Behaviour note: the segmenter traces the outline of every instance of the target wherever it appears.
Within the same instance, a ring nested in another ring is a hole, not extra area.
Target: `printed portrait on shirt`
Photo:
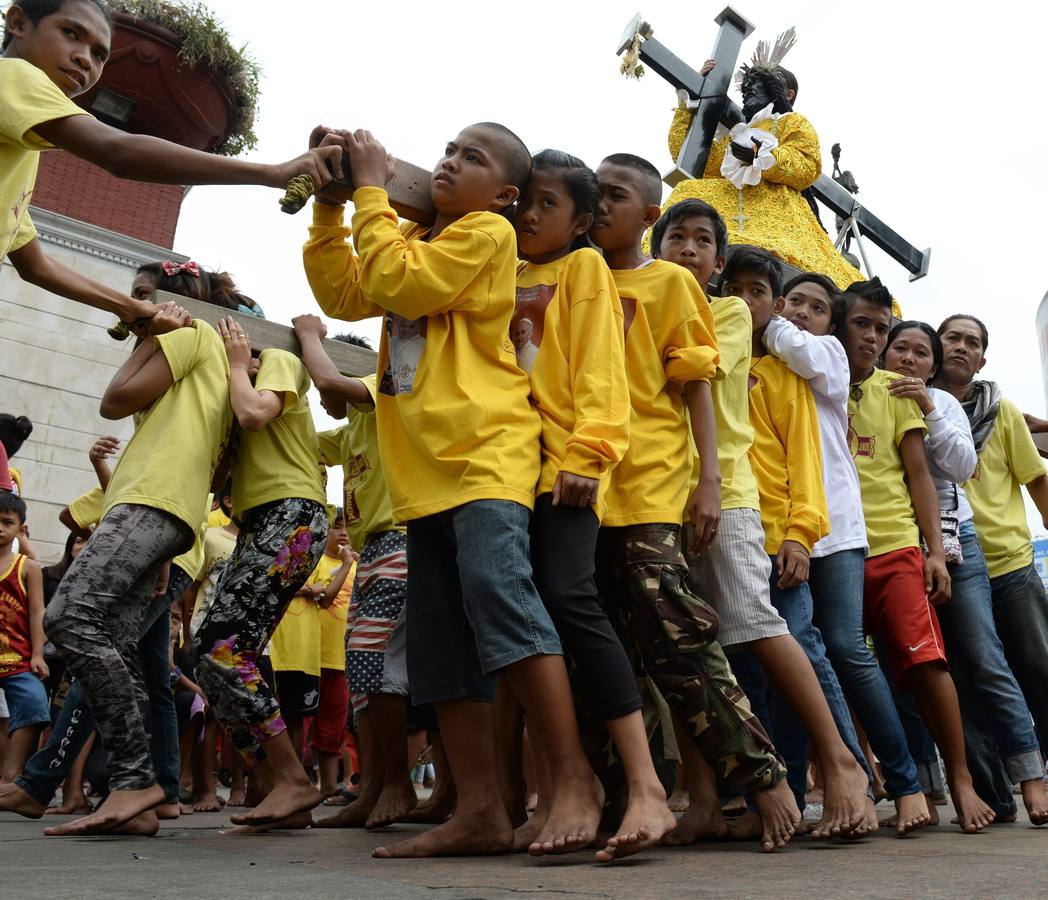
[[[518,366],[526,372],[530,372],[542,340],[544,329],[545,312],[556,291],[557,285],[537,285],[529,287],[518,287],[516,291],[516,307],[510,326],[510,338],[514,346]]]
[[[847,437],[850,452],[853,458],[866,457],[871,458],[875,457],[876,436],[859,436],[852,426],[852,420],[853,416],[849,415]]]
[[[344,513],[347,524],[355,524],[361,520],[361,512],[357,497],[357,492],[366,480],[372,467],[365,453],[361,452],[346,461],[344,484]]]
[[[386,314],[385,325],[388,341],[388,360],[379,388],[380,392],[389,395],[411,393],[422,355],[425,349],[428,317],[412,320],[391,312]]]

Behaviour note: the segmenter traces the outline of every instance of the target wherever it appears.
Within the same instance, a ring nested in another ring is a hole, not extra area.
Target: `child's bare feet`
[[[36,819],[41,817],[47,810],[44,804],[37,801],[14,782],[0,783],[0,810],[14,812],[27,818]]]
[[[824,805],[823,816],[811,831],[811,837],[816,840],[850,836],[863,836],[865,831],[867,790],[870,779],[855,759],[850,756],[838,766],[827,766],[823,767],[824,781]]]
[[[677,819],[669,809],[662,786],[657,784],[657,790],[646,795],[637,790],[636,795],[631,791],[626,811],[617,833],[608,840],[604,849],[597,852],[596,859],[601,862],[608,862],[634,854],[656,845],[677,826]]]
[[[668,846],[681,846],[690,845],[702,841],[717,841],[728,835],[729,828],[716,797],[709,803],[691,802],[673,830],[664,837],[663,843]],[[759,836],[759,819],[754,815],[758,825],[758,832],[754,837]]]
[[[895,801],[896,815],[892,824],[899,837],[931,824],[931,817],[926,799],[923,793],[917,793],[898,797]]]
[[[193,800],[192,807],[194,812],[217,812],[222,810],[223,806],[214,789],[201,795]]]
[[[371,854],[376,858],[415,858],[439,856],[472,856],[501,854],[512,851],[513,831],[502,804],[498,802],[494,807],[472,816],[465,816],[457,812],[447,822],[408,840],[388,847],[379,847]]]
[[[977,833],[993,822],[996,816],[993,810],[978,797],[970,781],[952,780],[949,785],[951,797],[958,814],[958,822],[963,833],[970,834]]]
[[[688,810],[690,803],[690,796],[687,790],[681,787],[678,787],[674,789],[667,802],[671,811],[676,812],[682,812]]]
[[[92,811],[92,806],[81,789],[80,791],[68,793],[63,792],[63,801],[59,806],[49,807],[44,811],[44,815],[71,815],[88,813]]]
[[[177,820],[182,814],[182,804],[179,802],[174,803],[164,802],[155,807],[153,811],[158,819],[165,820]]]
[[[1021,790],[1023,801],[1032,824],[1036,826],[1048,823],[1048,796],[1043,779],[1037,778],[1021,782]]]
[[[243,785],[231,788],[229,798],[226,805],[231,808],[242,808],[246,806],[246,791]]]
[[[249,812],[231,816],[231,820],[234,824],[255,826],[269,824],[290,818],[295,814],[311,810],[321,802],[319,794],[314,786],[303,778],[303,781],[285,782],[275,787],[258,806]]]
[[[761,819],[762,831],[760,839],[762,852],[771,852],[784,848],[794,834],[801,819],[801,814],[785,777],[773,787],[753,792],[752,797]]]
[[[528,848],[530,854],[536,856],[573,852],[584,848],[592,842],[596,835],[604,802],[604,790],[588,768],[585,772],[570,776],[554,791],[549,814],[542,832]]]
[[[45,828],[44,833],[48,836],[72,836],[103,833],[112,831],[153,808],[164,801],[164,791],[156,784],[141,790],[113,790],[95,812],[89,815],[61,825]]]
[[[334,814],[314,822],[314,827],[321,828],[361,828],[365,826],[380,796],[380,789],[376,786],[364,786],[356,799]]]
[[[372,829],[384,827],[399,821],[417,805],[417,796],[410,780],[405,777],[401,782],[393,784],[385,784],[365,824],[365,828]]]

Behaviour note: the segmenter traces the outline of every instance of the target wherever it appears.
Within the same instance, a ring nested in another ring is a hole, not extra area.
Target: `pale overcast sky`
[[[856,174],[864,204],[918,247],[933,247],[929,276],[911,284],[905,271],[871,246],[871,263],[910,316],[937,324],[947,314],[966,310],[983,318],[991,331],[986,375],[1025,410],[1044,415],[1045,403],[1034,320],[1039,301],[1048,287],[1044,254],[1048,197],[1041,157],[1048,145],[1043,54],[1048,15],[1040,4],[793,2],[739,0],[736,8],[758,27],[742,49],[747,60],[757,41],[796,25],[799,40],[785,63],[800,79],[797,109],[811,120],[821,137],[825,172],[831,172],[830,145],[843,144],[842,165]],[[656,37],[696,69],[709,54],[716,34],[713,18],[723,6],[649,0],[509,4],[477,3],[356,2],[207,0],[238,44],[247,43],[263,69],[256,160],[281,161],[302,151],[314,124],[370,129],[395,155],[429,168],[459,129],[478,120],[499,120],[519,133],[535,153],[546,146],[566,150],[594,166],[608,153],[626,151],[643,155],[664,172],[671,165],[665,137],[675,99],[673,90],[651,71],[638,82],[620,77],[615,50],[624,27],[638,10],[652,25]],[[317,310],[302,271],[300,251],[309,219],[308,209],[293,217],[279,213],[276,192],[263,189],[194,187],[184,206],[174,246],[208,266],[228,269],[274,320],[288,322],[296,313]],[[378,321],[336,326],[377,338]]]

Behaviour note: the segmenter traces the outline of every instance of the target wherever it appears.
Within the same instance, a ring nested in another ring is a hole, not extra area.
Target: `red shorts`
[[[922,551],[916,547],[909,547],[866,559],[864,575],[864,616],[866,632],[876,637],[878,650],[883,656],[899,682],[911,666],[932,662],[946,662],[943,640],[936,613],[926,594]]]
[[[313,733],[312,746],[315,751],[337,754],[341,753],[345,739],[348,714],[349,695],[347,679],[344,670],[322,668],[320,678],[319,701],[313,724]]]

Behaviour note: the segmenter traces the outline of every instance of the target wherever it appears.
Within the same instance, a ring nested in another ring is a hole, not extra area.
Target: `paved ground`
[[[860,843],[821,845],[803,838],[785,852],[768,857],[755,851],[755,845],[714,845],[677,850],[663,849],[607,867],[592,864],[586,853],[540,861],[520,855],[488,859],[400,861],[370,859],[371,849],[413,829],[406,826],[381,833],[310,831],[243,837],[222,836],[225,814],[198,814],[165,824],[158,838],[44,838],[41,827],[54,819],[31,821],[0,812],[0,897],[42,896],[50,900],[104,896],[108,898],[310,898],[431,898],[506,898],[515,896],[600,898],[753,897],[771,898],[1028,897],[1048,895],[1048,829],[1035,830],[1026,822],[993,827],[980,836],[962,836],[954,826],[940,826],[901,841],[885,830]]]

